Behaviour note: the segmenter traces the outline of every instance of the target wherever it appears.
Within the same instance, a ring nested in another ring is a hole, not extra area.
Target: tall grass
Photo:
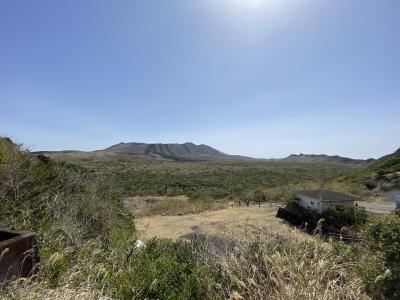
[[[345,268],[330,252],[325,250],[318,243],[302,242],[292,242],[276,239],[263,239],[253,242],[250,246],[234,250],[221,260],[224,267],[224,277],[231,279],[224,291],[225,296],[238,299],[362,299],[362,281],[346,274]]]
[[[315,242],[292,242],[278,236],[264,236],[250,243],[238,244],[232,249],[222,252],[205,239],[196,239],[186,242],[149,241],[146,248],[141,250],[129,248],[129,243],[122,247],[110,251],[98,249],[96,243],[88,244],[79,256],[73,267],[64,271],[56,286],[52,286],[49,280],[50,274],[62,266],[65,253],[54,254],[45,263],[37,280],[30,283],[25,281],[15,282],[5,292],[3,299],[25,299],[26,295],[32,295],[38,299],[72,299],[83,296],[88,299],[263,299],[364,299],[362,281],[346,274],[346,266],[335,258],[331,253]]]

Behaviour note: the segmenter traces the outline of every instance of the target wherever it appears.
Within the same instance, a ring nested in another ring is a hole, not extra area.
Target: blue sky
[[[36,150],[82,149],[87,150],[100,149],[119,142],[191,142],[208,144],[225,152],[260,157],[283,157],[291,153],[327,153],[359,158],[378,157],[397,150],[400,144],[400,2],[396,0],[197,0],[142,0],[57,0],[14,0],[0,2],[0,134],[10,136]]]

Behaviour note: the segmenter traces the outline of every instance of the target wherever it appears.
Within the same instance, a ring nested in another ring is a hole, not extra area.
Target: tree
[[[261,203],[266,201],[266,197],[264,193],[260,190],[257,190],[253,192],[253,198],[256,203],[257,201],[259,208],[261,204]]]
[[[266,197],[264,193],[260,190],[255,190],[246,194],[244,198],[246,205],[249,206],[251,201],[258,203],[259,207],[261,206],[261,203],[266,201]]]
[[[244,200],[246,204],[247,208],[249,206],[252,199],[252,195],[251,192],[247,194],[246,194],[244,198]]]

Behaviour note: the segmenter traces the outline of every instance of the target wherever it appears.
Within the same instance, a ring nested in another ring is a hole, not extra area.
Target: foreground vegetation
[[[227,252],[218,250],[207,238],[199,237],[189,241],[151,240],[146,242],[146,248],[137,247],[137,240],[132,218],[123,208],[122,197],[124,190],[113,184],[114,179],[71,164],[55,162],[43,156],[36,157],[7,139],[0,139],[0,225],[8,227],[36,231],[39,237],[42,260],[36,279],[15,281],[2,289],[0,299],[26,299],[26,295],[33,299],[133,299],[311,299],[362,299],[366,293],[376,299],[396,299],[399,295],[398,279],[400,266],[398,245],[400,241],[400,213],[393,213],[388,217],[368,222],[363,232],[365,241],[358,245],[346,245],[339,241],[326,248],[320,241],[302,242],[261,232],[257,239],[249,241],[233,240],[234,244]],[[254,166],[254,170],[260,171],[258,182],[284,180],[284,173],[276,173],[277,179],[272,179],[274,172],[261,170]],[[207,180],[195,176],[196,180],[182,184],[188,189],[193,182]],[[241,174],[244,181],[246,172],[250,173],[249,181],[256,180],[245,167]],[[289,169],[287,177],[294,176],[299,170]],[[218,176],[230,176],[223,167]],[[263,179],[263,174],[269,174],[267,179]],[[215,182],[216,187],[224,187]]]

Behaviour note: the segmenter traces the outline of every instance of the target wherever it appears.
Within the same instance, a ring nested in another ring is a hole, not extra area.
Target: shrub
[[[381,294],[389,299],[400,299],[400,284],[399,286],[400,278],[400,211],[398,210],[382,218],[376,218],[369,222],[365,228],[364,233],[367,239],[368,245],[372,251],[375,251],[381,254],[383,258],[384,264],[387,270],[376,279],[376,284]]]
[[[343,227],[353,227],[351,228],[358,231],[359,227],[367,221],[367,214],[364,208],[353,206],[337,206],[334,208],[320,214],[313,210],[305,208],[299,205],[295,202],[289,202],[286,206],[286,210],[297,216],[305,222],[307,222],[311,229],[315,228],[318,224],[319,220],[324,219],[322,227],[324,232],[329,226],[332,229],[339,230]]]
[[[335,208],[331,209],[323,214],[325,219],[327,223],[333,225],[338,228],[344,227],[345,226],[349,226],[358,227],[363,224],[367,221],[367,214],[364,208],[350,205],[346,206],[336,206]]]
[[[266,198],[265,193],[258,189],[249,192],[242,197],[247,206],[251,205],[250,204],[250,202],[258,203],[259,207],[261,204],[261,203],[266,201]]]
[[[368,179],[365,183],[365,186],[369,189],[371,190],[377,187],[378,185],[376,181],[371,179],[369,181]]]

